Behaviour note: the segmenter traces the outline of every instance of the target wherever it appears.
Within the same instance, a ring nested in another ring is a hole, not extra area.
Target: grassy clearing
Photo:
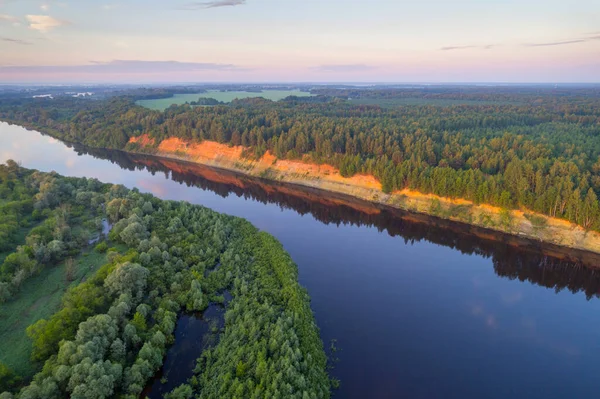
[[[187,102],[195,101],[201,98],[212,98],[227,103],[237,99],[260,97],[271,100],[276,101],[292,95],[297,96],[311,96],[311,93],[294,90],[266,90],[262,92],[226,91],[228,92],[214,91],[209,91],[205,93],[191,94],[176,94],[170,98],[146,100],[139,100],[136,103],[147,108],[161,111],[173,104],[183,104]]]
[[[31,342],[25,332],[26,328],[40,319],[47,318],[59,309],[62,295],[71,286],[77,285],[93,274],[99,267],[105,263],[106,255],[93,252],[90,248],[75,259],[74,279],[70,282],[66,280],[65,262],[58,265],[45,268],[39,275],[33,277],[26,281],[15,299],[4,304],[0,305],[0,360],[20,375],[26,378],[31,376],[36,372],[35,365],[29,361],[31,349]]]
[[[519,103],[515,102],[486,101],[466,100],[440,99],[407,98],[387,99],[378,99],[359,98],[350,100],[350,103],[359,105],[377,105],[386,108],[390,108],[409,105],[428,105],[445,107],[443,106],[464,105],[519,105]]]

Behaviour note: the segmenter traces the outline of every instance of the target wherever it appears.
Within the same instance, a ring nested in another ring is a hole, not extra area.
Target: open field
[[[29,360],[31,349],[31,342],[25,331],[28,326],[43,318],[47,318],[59,309],[62,295],[70,287],[78,284],[94,273],[105,261],[105,254],[98,253],[90,249],[75,259],[75,270],[72,282],[66,280],[65,261],[55,266],[48,266],[38,275],[30,278],[23,285],[20,291],[13,300],[0,305],[0,362],[4,363],[11,368],[18,374],[24,377],[31,377],[35,371],[35,367]]]
[[[174,104],[181,104],[198,100],[200,98],[212,98],[227,103],[237,99],[261,97],[271,100],[276,101],[292,95],[301,97],[311,96],[311,93],[294,90],[266,90],[262,92],[227,91],[209,91],[205,93],[189,94],[176,94],[172,97],[168,98],[147,100],[140,100],[136,102],[137,104],[153,110],[163,110]]]

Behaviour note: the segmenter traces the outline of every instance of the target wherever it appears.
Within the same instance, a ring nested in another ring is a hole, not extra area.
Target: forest
[[[2,236],[0,284],[2,295],[0,314],[4,314],[5,307],[36,295],[30,284],[41,272],[62,267],[67,281],[83,260],[78,256],[82,251],[89,256],[90,246],[101,261],[86,278],[72,281],[61,298],[56,312],[34,322],[23,331],[31,341],[27,360],[12,358],[7,351],[0,351],[0,398],[138,398],[148,381],[160,369],[167,349],[172,342],[177,318],[183,312],[201,312],[211,304],[223,304],[226,290],[232,297],[226,304],[225,324],[215,345],[204,350],[189,381],[168,394],[168,398],[327,398],[330,394],[327,361],[306,290],[298,284],[297,268],[279,242],[242,219],[217,213],[206,208],[184,202],[164,201],[138,191],[85,178],[72,178],[26,169],[11,160],[0,166],[0,232]],[[12,366],[30,361],[33,374],[19,373]],[[99,235],[105,221],[112,226],[107,236]]]
[[[477,204],[488,204],[507,209],[521,209],[568,220],[587,229],[600,230],[600,89],[593,87],[554,88],[535,87],[399,89],[320,88],[312,91],[316,96],[306,98],[292,97],[276,102],[259,98],[236,100],[228,104],[210,106],[174,105],[161,113],[135,105],[135,96],[118,96],[102,101],[63,98],[54,100],[14,99],[0,103],[0,119],[38,129],[64,140],[101,148],[111,148],[150,153],[155,149],[128,142],[131,137],[147,134],[157,143],[169,137],[176,137],[193,142],[208,140],[246,147],[245,155],[256,159],[268,151],[281,159],[301,159],[308,162],[333,164],[346,177],[361,174],[373,175],[381,182],[383,191],[387,193],[407,188],[446,197],[467,199]]]

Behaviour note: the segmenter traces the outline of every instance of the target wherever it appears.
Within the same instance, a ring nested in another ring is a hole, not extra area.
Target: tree
[[[599,212],[599,206],[598,199],[594,191],[591,187],[587,193],[584,202],[582,212],[582,224],[584,228],[591,228],[594,224],[598,224]]]
[[[4,392],[10,390],[20,379],[15,375],[13,371],[0,361],[0,391]]]
[[[191,283],[190,288],[188,292],[188,298],[186,307],[188,311],[199,311],[203,309],[203,296],[201,286],[198,280],[194,279]]]
[[[72,393],[72,397],[76,398],[97,399],[104,399],[112,396],[117,384],[120,380],[122,375],[122,366],[117,363],[114,364],[109,361],[97,361],[94,364],[90,358],[85,358],[82,362],[74,366],[72,374],[68,384],[68,388]]]
[[[71,258],[67,258],[65,261],[65,278],[67,282],[72,282],[75,278],[75,274],[76,270],[75,265],[75,261]]]
[[[143,239],[147,238],[148,234],[146,229],[141,222],[133,222],[126,227],[120,234],[120,238],[129,246],[136,247],[139,243]]]
[[[104,284],[111,295],[118,296],[124,294],[128,294],[133,298],[137,298],[138,302],[143,297],[147,283],[147,279],[149,275],[149,270],[138,264],[128,262],[118,265],[112,273],[108,275]]]
[[[186,384],[182,384],[176,388],[171,392],[165,395],[165,399],[191,399],[193,395],[193,392],[192,387]]]
[[[147,329],[147,325],[145,317],[140,312],[136,312],[132,321],[131,320],[131,324],[135,327],[137,332],[144,333]]]

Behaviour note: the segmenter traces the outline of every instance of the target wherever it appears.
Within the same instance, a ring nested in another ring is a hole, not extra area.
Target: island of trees
[[[276,102],[259,98],[236,100],[228,104],[209,107],[173,106],[163,112],[150,110],[136,105],[133,96],[117,96],[103,101],[90,101],[68,98],[51,100],[13,99],[0,104],[0,119],[34,127],[63,139],[92,146],[150,152],[163,140],[176,137],[188,142],[213,141],[246,148],[245,156],[258,158],[268,151],[279,159],[296,159],[318,164],[327,163],[337,168],[344,177],[359,174],[373,175],[381,182],[383,192],[388,193],[407,188],[444,197],[465,199],[477,204],[488,204],[507,209],[520,209],[567,220],[589,230],[600,230],[600,210],[598,199],[600,188],[600,88],[552,88],[530,87],[523,88],[351,89],[324,88],[313,91],[314,97],[292,97]],[[154,144],[141,148],[128,144],[131,138],[147,134]]]
[[[204,311],[210,303],[223,303],[225,291],[233,298],[226,304],[225,323],[217,344],[206,349],[198,361],[192,378],[169,394],[169,398],[329,398],[330,381],[326,371],[327,361],[310,306],[307,292],[298,284],[296,267],[281,245],[271,236],[258,230],[245,220],[216,213],[206,208],[183,202],[162,201],[151,195],[86,178],[72,178],[25,169],[10,161],[0,167],[0,333],[4,338],[14,327],[6,308],[30,301],[50,308],[50,298],[59,297],[55,312],[33,322],[9,341],[0,343],[0,398],[138,398],[147,381],[160,369],[180,312]],[[57,269],[65,279],[65,291],[42,293],[43,287],[34,284],[41,274],[46,286]],[[99,235],[108,222],[112,227],[107,237]],[[13,351],[14,346],[23,346],[25,350]]]

